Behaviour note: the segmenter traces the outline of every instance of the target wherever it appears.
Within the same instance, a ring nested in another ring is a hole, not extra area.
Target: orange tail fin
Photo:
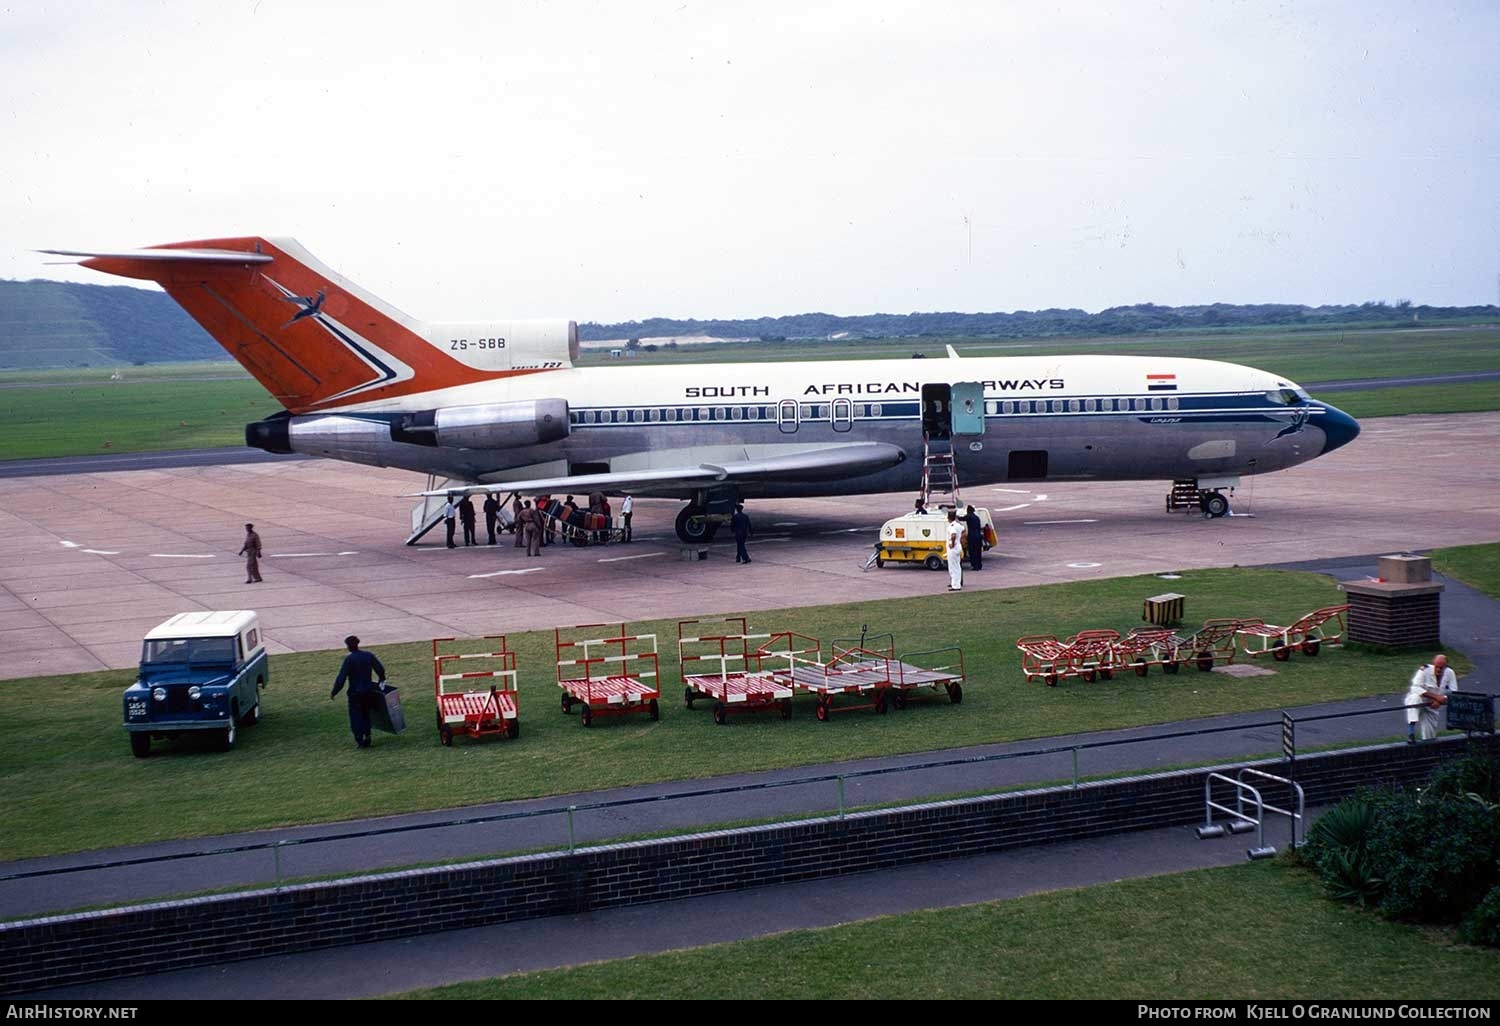
[[[86,258],[81,265],[116,275],[156,281],[284,406],[295,413],[328,409],[494,378],[496,374],[458,363],[428,341],[425,326],[369,294],[319,262],[293,240],[250,237],[174,243],[148,249],[114,252],[47,251]]]

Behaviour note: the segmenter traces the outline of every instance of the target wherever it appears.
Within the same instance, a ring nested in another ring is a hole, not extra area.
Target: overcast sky
[[[90,271],[46,265],[34,248],[126,247],[230,235],[293,235],[326,262],[409,313],[427,319],[567,317],[583,320],[1079,307],[1091,310],[1132,302],[1358,302],[1377,298],[1454,305],[1500,302],[1500,3],[1032,2],[514,2],[333,3],[286,1],[0,3],[0,277],[118,282]]]

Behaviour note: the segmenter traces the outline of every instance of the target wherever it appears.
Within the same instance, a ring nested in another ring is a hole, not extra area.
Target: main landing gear
[[[683,507],[675,519],[675,530],[678,537],[685,544],[705,543],[713,540],[719,526],[718,521],[708,514],[704,507],[691,503]]]

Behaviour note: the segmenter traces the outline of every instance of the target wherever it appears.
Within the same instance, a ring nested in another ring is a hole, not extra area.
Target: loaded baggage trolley
[[[620,543],[626,539],[623,527],[613,527],[613,519],[577,506],[569,508],[564,502],[549,498],[543,500],[538,500],[537,509],[560,524],[564,538],[577,546],[595,544]]]
[[[812,658],[808,658],[808,650],[792,654],[772,652],[765,665],[775,665],[771,671],[797,689],[814,695],[816,699],[815,716],[821,722],[828,722],[833,713],[872,709],[879,715],[887,711],[887,690],[891,682],[890,656],[858,647],[834,650],[832,659],[826,663],[820,661],[820,645],[817,640],[784,633],[780,637],[788,637],[789,642],[813,643]],[[855,704],[835,706],[834,701],[841,696],[855,696]]]
[[[779,710],[782,719],[790,719],[793,687],[775,674],[760,670],[762,654],[750,650],[751,641],[770,641],[772,634],[749,634],[747,620],[741,616],[716,619],[679,621],[678,626],[678,654],[686,707],[690,709],[698,697],[714,699],[713,716],[715,723],[724,726],[729,712],[747,712]]]
[[[519,737],[519,712],[515,653],[508,650],[506,636],[485,636],[491,650],[483,652],[444,652],[439,649],[458,640],[451,638],[432,639],[433,678],[438,736],[442,746],[451,746],[454,736],[461,734],[474,738],[496,735],[514,739]],[[450,664],[464,665],[472,659],[475,669],[450,671]]]
[[[1269,654],[1277,661],[1287,661],[1295,649],[1310,657],[1317,655],[1324,643],[1334,647],[1341,644],[1345,629],[1345,615],[1350,607],[1344,604],[1315,610],[1286,627],[1259,622],[1248,623],[1238,631],[1244,651],[1253,658]],[[1251,638],[1260,638],[1259,646],[1252,647]],[[1327,627],[1330,622],[1336,625],[1333,629]]]
[[[589,624],[554,630],[557,682],[562,691],[561,706],[564,713],[570,713],[575,704],[580,706],[580,718],[584,727],[590,727],[595,716],[619,716],[645,712],[653,722],[659,719],[659,668],[655,634],[629,635],[624,625]],[[612,633],[600,635],[603,629]]]

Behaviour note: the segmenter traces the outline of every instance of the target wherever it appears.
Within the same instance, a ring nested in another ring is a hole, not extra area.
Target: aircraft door
[[[777,408],[777,415],[780,431],[784,433],[795,433],[798,429],[798,403],[794,400],[781,400]]]
[[[847,398],[835,398],[831,405],[831,417],[833,429],[838,432],[846,432],[852,430],[853,410],[852,401]]]
[[[922,427],[924,436],[933,439],[948,439],[952,434],[951,386],[944,383],[936,383],[922,385]]]
[[[954,435],[975,436],[983,435],[985,429],[985,407],[983,389],[983,384],[978,382],[962,382],[951,385],[951,430]]]

